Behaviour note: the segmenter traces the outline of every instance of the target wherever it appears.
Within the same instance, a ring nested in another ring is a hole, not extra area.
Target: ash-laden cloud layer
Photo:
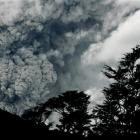
[[[137,26],[139,22],[139,16],[140,0],[0,0],[0,91],[0,107],[14,113],[21,114],[24,110],[34,106],[46,100],[50,97],[65,91],[75,89],[84,90],[88,90],[92,88],[97,90],[104,86],[108,82],[100,72],[104,63],[113,63],[109,60],[114,60],[113,64],[117,62],[113,54],[116,48],[116,44],[120,45],[115,55],[119,55],[128,50],[126,45],[127,39],[130,41],[129,48],[134,47],[138,43],[139,33],[135,34],[137,39],[131,40],[129,35],[126,35],[129,28],[134,29],[133,33],[139,30],[131,23],[131,19]],[[120,44],[118,42],[124,39],[125,41]],[[121,49],[123,44],[125,48]]]

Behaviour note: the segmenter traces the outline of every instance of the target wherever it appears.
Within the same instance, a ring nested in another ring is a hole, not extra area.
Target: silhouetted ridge
[[[25,120],[16,115],[9,113],[0,109],[0,128],[9,128],[7,129],[13,128],[17,129],[22,128],[20,129],[24,128],[28,128],[27,129],[31,128],[33,129],[38,128],[42,128],[44,127],[45,129],[45,126],[42,125],[42,126],[35,123],[31,121]]]

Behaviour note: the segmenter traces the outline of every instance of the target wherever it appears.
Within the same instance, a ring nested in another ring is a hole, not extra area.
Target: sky
[[[140,43],[140,27],[139,29],[140,21],[140,0],[0,0],[0,91],[0,107],[10,112],[18,114],[22,114],[24,110],[28,109],[35,106],[40,103],[44,102],[49,98],[68,90],[83,90],[92,95],[92,99],[99,103],[103,97],[101,90],[111,82],[102,74],[103,66],[106,64],[112,66],[116,66],[121,57],[127,52],[131,51],[131,49]]]

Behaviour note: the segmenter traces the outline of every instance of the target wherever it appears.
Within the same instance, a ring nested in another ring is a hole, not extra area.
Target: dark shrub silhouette
[[[51,113],[53,112],[57,112],[60,116],[60,120],[59,118],[60,123],[57,127],[59,132],[60,133],[65,135],[70,134],[82,136],[82,135],[87,136],[90,131],[89,127],[90,123],[91,115],[88,114],[88,110],[89,100],[90,97],[83,92],[73,91],[69,91],[65,93],[56,97],[49,99],[46,103],[39,106],[33,109],[26,111],[24,115],[22,117],[29,120],[33,120],[36,122],[40,123],[46,121]],[[49,127],[52,125],[50,124],[48,125],[50,125]]]
[[[1,137],[13,139],[18,138],[18,139],[22,137],[24,140],[24,138],[26,139],[31,137],[32,139],[36,138],[41,139],[47,138],[45,139],[54,138],[61,139],[69,137],[70,138],[75,138],[75,136],[69,135],[63,135],[57,131],[49,131],[47,126],[42,123],[37,124],[30,120],[26,120],[18,116],[7,112],[0,109],[0,131]]]

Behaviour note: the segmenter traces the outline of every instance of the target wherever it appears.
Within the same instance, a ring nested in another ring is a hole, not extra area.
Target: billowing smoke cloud
[[[48,85],[55,82],[56,80],[56,75],[53,69],[53,67],[47,59],[45,54],[40,54],[39,56],[33,55],[33,51],[23,48],[22,48],[17,51],[17,53],[10,57],[6,57],[1,58],[0,65],[0,73],[1,93],[0,95],[1,107],[10,111],[9,109],[13,109],[12,111],[19,112],[17,113],[22,113],[23,109],[28,108],[34,106],[39,103],[45,101],[45,99],[50,92],[49,93]]]
[[[102,88],[107,83],[108,83],[100,71],[101,71],[104,61],[99,61],[102,57],[104,50],[115,50],[111,47],[107,47],[110,42],[106,40],[111,40],[115,39],[118,33],[118,40],[113,41],[112,47],[118,42],[122,32],[126,30],[124,27],[127,21],[134,20],[133,15],[135,16],[140,7],[138,0],[131,1],[131,0],[75,0],[0,0],[0,86],[1,90],[0,97],[1,102],[0,103],[1,108],[5,108],[6,110],[20,114],[26,109],[34,106],[39,103],[43,102],[50,97],[65,91],[74,89],[83,90],[87,90],[97,88]],[[126,36],[125,40],[127,40],[131,36]],[[136,43],[132,38],[133,42],[132,45]],[[105,62],[109,63],[108,58]],[[119,50],[117,54],[121,54]],[[99,56],[99,59],[95,58]]]

